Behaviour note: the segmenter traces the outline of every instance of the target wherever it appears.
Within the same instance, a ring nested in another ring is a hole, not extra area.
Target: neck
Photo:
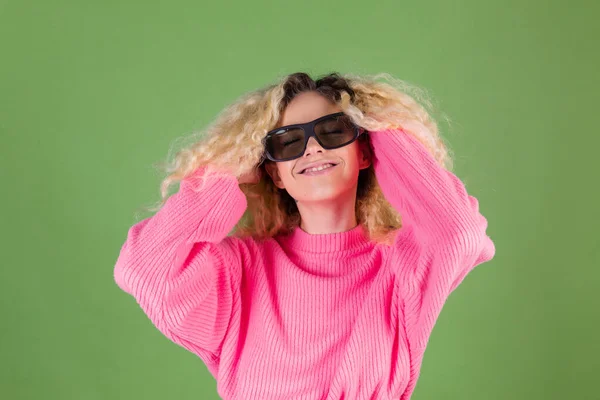
[[[355,210],[356,202],[356,190],[354,190],[346,195],[339,196],[334,201],[330,200],[321,202],[308,202],[298,201],[297,206],[301,216],[300,228],[304,231],[310,234],[321,234],[336,233],[348,231],[357,226]]]

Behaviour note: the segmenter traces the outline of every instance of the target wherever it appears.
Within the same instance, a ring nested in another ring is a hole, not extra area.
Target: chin
[[[330,187],[326,188],[315,189],[303,192],[297,196],[292,195],[297,201],[302,202],[333,202],[341,197],[346,196],[348,191],[343,188],[335,188]]]
[[[312,197],[307,197],[296,199],[301,203],[321,203],[334,202],[339,198],[336,196],[310,196]]]

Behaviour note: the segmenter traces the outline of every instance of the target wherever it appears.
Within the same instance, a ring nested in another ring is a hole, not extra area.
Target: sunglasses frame
[[[314,130],[315,125],[324,120],[333,118],[333,117],[346,115],[344,112],[336,112],[338,113],[329,114],[318,118],[312,121],[306,123],[286,125],[269,131],[262,140],[265,157],[274,162],[280,162],[293,160],[301,157],[305,153],[308,142],[311,137],[314,137],[321,147],[325,149],[330,150],[343,147],[350,144],[356,140],[362,133],[366,132],[366,130],[358,126],[351,121],[354,132],[355,133],[353,139],[348,142],[338,146],[330,147],[325,146],[319,139]],[[289,130],[296,128],[302,129],[304,133],[304,142],[303,149],[298,156],[290,157],[282,159],[276,159],[267,151],[266,143],[269,138],[276,135],[282,134]]]

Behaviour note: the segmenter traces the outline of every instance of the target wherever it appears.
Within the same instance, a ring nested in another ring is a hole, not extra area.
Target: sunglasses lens
[[[315,125],[315,133],[325,148],[337,148],[349,143],[354,139],[356,134],[354,126],[349,117],[345,115],[341,115],[323,120]]]
[[[323,148],[330,149],[341,147],[353,141],[356,137],[356,132],[355,127],[348,116],[343,115],[329,117],[318,122],[314,127],[315,134]],[[304,130],[298,128],[284,129],[268,136],[266,143],[266,151],[276,160],[283,160],[296,158],[301,156],[304,152],[305,134]]]
[[[286,130],[271,136],[266,143],[267,150],[272,157],[276,159],[285,159],[295,157],[302,154],[304,146],[304,131],[301,129],[289,129],[291,130]]]

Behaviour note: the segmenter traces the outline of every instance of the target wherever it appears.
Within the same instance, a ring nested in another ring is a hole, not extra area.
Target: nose
[[[304,156],[308,156],[309,155],[319,153],[323,153],[324,150],[319,144],[314,137],[310,137],[305,151]]]

